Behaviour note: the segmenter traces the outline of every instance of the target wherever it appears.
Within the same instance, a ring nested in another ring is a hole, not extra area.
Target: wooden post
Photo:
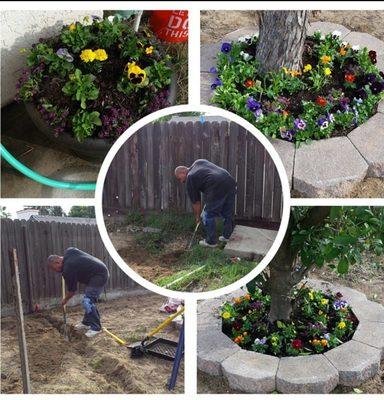
[[[25,333],[24,324],[24,320],[21,294],[19,272],[17,254],[15,247],[10,252],[10,260],[13,291],[14,302],[16,318],[17,333],[18,337],[21,366],[22,377],[23,383],[23,393],[27,394],[31,393],[31,388],[29,370],[27,347]]]

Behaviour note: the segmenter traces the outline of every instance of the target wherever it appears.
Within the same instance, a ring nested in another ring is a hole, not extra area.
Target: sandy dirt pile
[[[47,317],[43,314],[26,316],[26,330],[32,388],[33,393],[169,393],[166,386],[172,370],[172,362],[149,356],[138,359],[130,359],[130,350],[117,344],[104,332],[92,339],[88,339],[83,336],[74,336],[70,342],[65,341],[60,331],[60,322],[62,318],[60,310],[52,310]],[[153,294],[149,294],[112,300],[98,305],[104,326],[130,344],[140,340],[152,329],[165,319],[166,315],[159,312],[159,308],[164,301],[164,297]],[[14,318],[7,317],[2,319],[1,355],[2,369],[1,381],[2,393],[21,393],[22,389],[18,348]],[[82,312],[81,307],[68,307],[68,322],[72,326],[81,320]],[[171,326],[157,335],[177,341],[179,331]],[[175,392],[181,394],[184,390],[184,369],[182,361]]]

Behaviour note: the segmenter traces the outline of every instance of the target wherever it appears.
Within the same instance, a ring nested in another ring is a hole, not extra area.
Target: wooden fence
[[[174,168],[179,165],[190,166],[196,159],[204,158],[228,170],[237,181],[238,189],[235,210],[236,217],[240,219],[280,222],[282,207],[282,195],[281,182],[276,168],[272,159],[261,143],[249,132],[237,124],[224,121],[222,122],[164,122],[149,124],[141,129],[127,140],[116,155],[106,175],[103,193],[103,206],[105,210],[128,210],[138,208],[145,210],[165,210],[170,209],[182,211],[190,210],[190,204],[183,184],[178,183],[174,176]]]
[[[9,253],[12,248],[16,248],[19,263],[21,290],[24,312],[33,312],[36,306],[45,307],[58,304],[61,297],[61,276],[48,269],[46,265],[46,259],[51,254],[62,255],[65,249],[69,247],[76,247],[95,256],[103,261],[109,269],[110,277],[106,290],[110,291],[139,289],[140,287],[121,270],[113,261],[103,244],[96,225],[49,222],[42,222],[19,220],[1,219],[1,256],[2,260],[1,267],[1,293],[2,311],[12,306],[13,297],[12,292],[10,260]]]

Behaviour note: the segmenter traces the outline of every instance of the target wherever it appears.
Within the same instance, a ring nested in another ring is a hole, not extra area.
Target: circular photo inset
[[[261,136],[262,140],[238,123],[213,113],[194,111],[164,116],[145,125],[121,139],[105,174],[102,192],[102,209],[104,226],[109,239],[120,258],[135,272],[146,280],[162,288],[185,292],[205,292],[219,289],[234,283],[249,274],[266,255],[275,241],[282,219],[284,198],[282,180],[286,179],[285,173],[281,176],[274,162],[273,148],[267,149],[263,142],[270,143]],[[216,108],[204,107],[215,112]]]

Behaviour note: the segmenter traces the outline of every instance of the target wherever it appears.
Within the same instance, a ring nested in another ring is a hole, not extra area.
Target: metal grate
[[[174,360],[176,353],[177,346],[177,342],[162,338],[158,338],[153,341],[149,343],[145,346],[147,352],[152,355],[158,357],[172,361]]]

